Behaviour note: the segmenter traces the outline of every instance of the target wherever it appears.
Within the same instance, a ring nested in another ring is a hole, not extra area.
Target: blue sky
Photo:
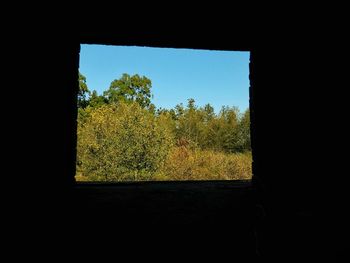
[[[194,98],[197,106],[203,106],[207,103],[211,104],[217,113],[224,106],[236,106],[242,111],[246,110],[249,106],[249,52],[217,51],[182,49],[157,48],[125,46],[90,45],[82,44],[80,54],[80,72],[86,77],[88,86],[91,91],[95,90],[100,94],[107,89],[112,81],[121,77],[123,73],[144,75],[152,80],[152,89],[153,97],[152,101],[156,106],[169,109],[180,103],[187,104],[187,99]]]

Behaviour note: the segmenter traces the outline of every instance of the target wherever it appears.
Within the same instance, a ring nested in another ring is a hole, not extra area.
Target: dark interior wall
[[[28,131],[29,139],[21,147],[23,154],[30,157],[24,159],[24,164],[15,166],[21,173],[20,177],[29,182],[32,188],[25,190],[26,196],[36,196],[27,200],[24,210],[38,218],[44,218],[55,227],[62,226],[68,240],[75,227],[77,221],[85,227],[90,225],[81,220],[86,214],[101,223],[108,216],[119,216],[116,210],[111,214],[105,211],[73,213],[78,204],[72,202],[72,190],[74,193],[75,145],[77,72],[79,47],[79,42],[96,43],[234,50],[248,50],[252,51],[251,76],[251,86],[252,129],[254,160],[254,203],[250,202],[253,213],[248,212],[235,221],[242,222],[245,218],[253,230],[239,232],[238,236],[242,238],[245,234],[249,235],[255,230],[255,238],[244,238],[245,242],[254,246],[253,250],[248,249],[243,252],[255,253],[257,240],[259,253],[267,257],[288,256],[301,257],[305,255],[310,257],[327,255],[331,258],[344,249],[344,244],[341,240],[346,224],[344,217],[345,202],[338,193],[343,191],[345,187],[333,188],[338,185],[328,181],[328,176],[342,177],[338,169],[332,169],[329,164],[334,159],[323,154],[331,149],[331,145],[323,142],[325,137],[334,136],[323,122],[333,116],[323,102],[329,95],[322,90],[329,83],[323,77],[326,71],[321,68],[326,65],[320,56],[325,57],[316,43],[311,41],[306,32],[289,38],[278,35],[272,38],[267,35],[258,37],[238,32],[233,36],[217,30],[187,31],[173,30],[175,31],[129,30],[128,32],[115,30],[76,30],[70,35],[57,31],[47,36],[40,36],[40,41],[30,44],[33,64],[28,73],[31,85],[34,89],[26,89],[19,101],[26,105],[25,111],[31,119],[24,118],[22,129]],[[213,221],[217,227],[219,222],[225,222],[218,232],[214,232],[214,227],[209,227],[210,221],[200,226],[209,231],[211,237],[219,238],[224,233],[236,234],[223,216],[235,217],[235,213],[216,210],[217,216]],[[239,206],[240,199],[226,194],[225,202]],[[186,207],[185,201],[175,195],[166,198],[161,196],[157,199],[178,201]],[[320,202],[323,207],[323,216],[315,216],[315,209]],[[207,207],[201,206],[195,212],[205,214]],[[135,204],[128,201],[120,206],[127,211],[128,204]],[[198,229],[192,233],[201,233],[197,241],[206,236]],[[184,228],[180,232],[184,238],[189,228]],[[39,225],[46,220],[33,220],[33,224]],[[236,251],[226,243],[225,251]],[[323,206],[325,198],[331,203]],[[180,218],[186,214],[179,214],[174,213]],[[160,213],[167,213],[165,207]],[[169,231],[177,237],[176,231]],[[240,243],[236,237],[234,244]],[[318,179],[324,183],[315,183]],[[102,237],[110,235],[106,233]]]
[[[341,128],[342,110],[344,101],[341,97],[341,62],[333,57],[334,48],[326,47],[324,37],[318,38],[315,31],[306,31],[300,30],[297,35],[293,35],[279,42],[277,36],[273,37],[279,45],[258,45],[264,48],[257,53],[250,73],[254,74],[252,95],[254,111],[254,118],[253,122],[255,169],[257,184],[258,202],[262,204],[268,216],[263,220],[262,237],[269,239],[261,242],[264,251],[269,251],[272,255],[276,249],[283,255],[311,255],[316,258],[326,258],[336,261],[337,255],[345,253],[347,245],[344,237],[348,235],[347,217],[344,208],[346,204],[346,184],[341,183],[345,161],[340,149],[334,138],[343,143],[346,137],[345,127]]]

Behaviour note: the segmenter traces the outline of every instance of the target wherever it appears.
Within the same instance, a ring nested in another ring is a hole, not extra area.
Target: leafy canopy
[[[120,79],[113,80],[110,85],[109,89],[103,93],[104,97],[109,101],[107,102],[116,104],[120,102],[129,103],[133,102],[137,102],[142,108],[148,108],[151,103],[151,90],[152,84],[151,80],[144,76],[139,76],[138,74],[130,76],[129,74],[124,73]]]

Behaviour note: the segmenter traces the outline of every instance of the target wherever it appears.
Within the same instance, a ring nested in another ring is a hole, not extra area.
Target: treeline
[[[186,105],[179,104],[173,109],[156,108],[151,102],[151,80],[144,76],[123,74],[121,78],[112,81],[110,87],[102,95],[98,95],[96,91],[90,92],[86,84],[86,78],[79,73],[78,114],[77,176],[77,180],[100,181],[166,180],[215,180],[250,179],[252,174],[251,167],[250,126],[249,109],[241,114],[237,108],[224,106],[217,115],[210,103],[202,107],[196,106],[194,99],[189,99]]]

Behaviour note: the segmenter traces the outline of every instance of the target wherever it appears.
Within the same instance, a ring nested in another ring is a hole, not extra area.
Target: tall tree
[[[248,108],[240,117],[237,121],[236,117],[233,118],[236,119],[237,124],[234,125],[234,128],[229,131],[225,137],[225,150],[229,152],[240,152],[251,151],[250,129],[250,112]]]
[[[86,83],[86,77],[79,72],[78,80],[79,82],[78,99],[78,108],[84,108],[88,105],[89,101],[90,91]]]
[[[208,122],[214,118],[215,116],[214,109],[209,103],[205,105],[203,110],[204,110],[205,117],[205,121]]]
[[[124,73],[120,79],[117,79],[111,82],[109,89],[103,93],[103,94],[109,103],[117,104],[120,102],[130,103],[131,102],[136,102],[143,108],[148,108],[151,104],[151,96],[152,98],[151,90],[152,84],[151,80],[144,76],[139,76],[138,74],[130,76],[129,74]]]
[[[240,120],[239,125],[239,132],[240,144],[242,151],[251,151],[251,146],[250,127],[250,113],[249,109],[247,109]]]
[[[90,96],[89,102],[89,106],[94,107],[102,106],[103,105],[107,103],[107,101],[104,96],[98,95],[96,90],[93,90],[93,91]]]

